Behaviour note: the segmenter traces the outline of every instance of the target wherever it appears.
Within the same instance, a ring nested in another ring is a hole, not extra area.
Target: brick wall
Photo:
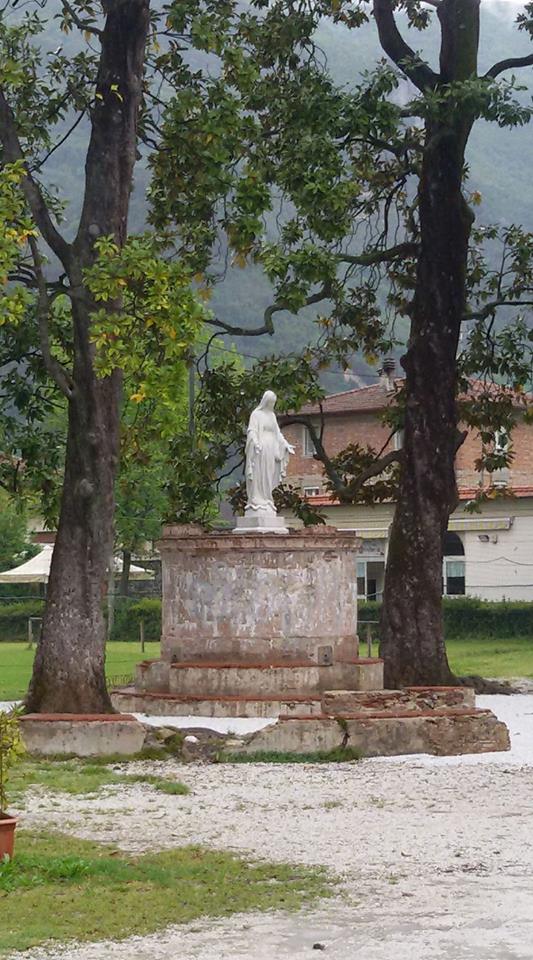
[[[326,415],[323,436],[324,446],[329,456],[334,456],[350,444],[357,443],[364,447],[370,446],[379,452],[387,440],[390,430],[380,422],[380,411],[366,411],[357,413]],[[323,493],[323,466],[304,450],[304,427],[298,423],[283,427],[284,436],[295,446],[295,455],[290,458],[288,470],[288,480],[295,486],[320,487]],[[513,430],[511,445],[514,456],[509,469],[503,473],[509,485],[524,486],[533,484],[533,425],[520,421]],[[474,463],[482,454],[481,439],[477,431],[471,431],[457,453],[456,468],[459,487],[474,487],[480,483],[480,475]],[[490,475],[485,473],[484,483],[490,483]],[[393,444],[389,444],[383,452],[390,450]]]
[[[381,423],[378,413],[366,412],[359,414],[340,414],[326,417],[323,435],[323,443],[329,456],[335,456],[353,442],[380,451],[390,434],[390,429]],[[298,423],[283,427],[283,432],[288,441],[295,446],[295,455],[290,457],[288,471],[288,481],[305,486],[322,485],[323,471],[322,465],[310,455],[305,454],[304,443],[305,428]],[[390,444],[386,449],[390,449]]]

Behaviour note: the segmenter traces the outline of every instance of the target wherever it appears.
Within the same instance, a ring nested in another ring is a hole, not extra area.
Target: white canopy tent
[[[45,544],[37,555],[15,568],[0,573],[0,583],[48,583],[53,550],[53,545]],[[135,580],[150,580],[154,576],[152,572],[147,571],[140,567],[132,564],[130,565],[129,578]],[[121,573],[123,564],[121,558],[114,558],[114,565],[115,573]]]

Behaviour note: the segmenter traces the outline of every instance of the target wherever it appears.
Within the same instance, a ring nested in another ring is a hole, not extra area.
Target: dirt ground
[[[319,955],[334,960],[533,960],[533,696],[479,698],[480,705],[490,705],[510,726],[513,742],[512,753],[462,758],[407,758],[334,765],[165,766],[165,776],[172,772],[192,788],[189,797],[155,794],[141,785],[107,788],[98,803],[87,797],[30,797],[23,822],[33,827],[60,825],[77,836],[110,840],[127,850],[144,850],[196,843],[262,858],[327,865],[338,878],[337,897],[299,915],[253,914],[218,921],[208,920],[123,942],[25,952],[25,960],[52,956],[62,960],[268,960],[301,960]],[[158,764],[144,762],[137,766],[145,772],[157,772]]]

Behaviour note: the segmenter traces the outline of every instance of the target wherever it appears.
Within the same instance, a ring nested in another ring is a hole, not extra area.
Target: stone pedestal
[[[135,687],[114,691],[113,702],[118,709],[177,716],[278,717],[277,722],[244,739],[239,749],[246,752],[305,753],[349,747],[367,756],[419,753],[447,754],[505,750],[510,746],[507,730],[492,713],[475,709],[473,692],[463,688],[410,688],[400,691],[383,691],[383,660],[358,657],[356,577],[357,541],[353,533],[323,526],[288,532],[242,529],[237,532],[205,532],[200,526],[165,526],[161,542],[163,594],[161,660],[139,663]]]
[[[354,534],[321,525],[285,534],[281,532],[210,533],[197,526],[166,526],[159,544],[162,560],[163,610],[161,656],[168,663],[191,661],[265,663],[284,661],[324,664],[357,657],[356,559],[358,544]]]
[[[255,532],[260,532],[282,534],[288,535],[290,532],[286,525],[285,517],[277,514],[261,512],[259,513],[248,511],[244,516],[238,517],[236,526],[232,532],[236,534]]]

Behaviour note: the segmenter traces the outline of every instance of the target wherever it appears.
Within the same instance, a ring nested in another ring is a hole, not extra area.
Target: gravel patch
[[[188,796],[166,796],[141,785],[106,788],[98,798],[30,795],[23,816],[24,826],[57,828],[77,836],[114,842],[125,850],[138,852],[194,843],[258,858],[327,865],[339,879],[339,896],[312,911],[289,916],[282,913],[239,916],[222,920],[207,920],[120,942],[29,951],[19,956],[25,960],[175,960],[286,960],[297,960],[322,955],[315,943],[324,947],[327,960],[502,960],[533,960],[533,696],[479,698],[479,704],[491,706],[510,726],[514,744],[511,753],[461,758],[400,758],[331,765],[182,765],[172,762],[141,762],[128,765],[128,772],[159,773],[185,781],[193,792]]]

